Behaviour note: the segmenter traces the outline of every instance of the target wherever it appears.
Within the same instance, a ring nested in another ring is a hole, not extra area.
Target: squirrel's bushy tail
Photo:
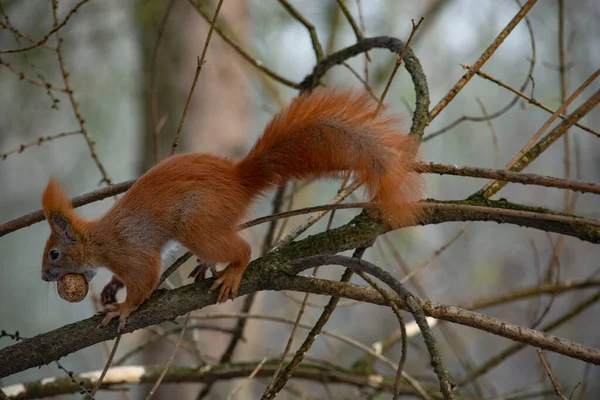
[[[414,169],[416,152],[418,143],[416,139],[401,132],[399,117],[385,113],[385,106],[378,108],[378,103],[367,94],[347,91],[318,90],[311,94],[302,94],[272,118],[261,137],[247,156],[236,165],[238,175],[248,194],[252,197],[271,187],[280,185],[290,179],[300,179],[312,177],[341,177],[345,171],[353,171],[357,180],[364,183],[373,199],[380,204],[382,218],[393,227],[413,224],[420,215],[420,208],[414,203],[422,198],[423,184],[422,178]]]

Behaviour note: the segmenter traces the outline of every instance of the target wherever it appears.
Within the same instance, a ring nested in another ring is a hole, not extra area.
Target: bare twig
[[[263,366],[267,360],[268,358],[268,351],[267,354],[257,365],[247,378],[243,381],[231,391],[227,398],[228,400],[233,398],[233,395],[240,390],[250,382],[257,374]]]
[[[18,37],[24,39],[29,42],[32,43],[36,43],[36,40],[32,39],[31,36],[18,30],[13,24],[3,21],[0,20],[0,27],[8,30]],[[52,46],[47,43],[43,43],[38,46],[40,46],[49,50],[56,51],[56,48]],[[0,4],[0,8],[2,7]]]
[[[201,56],[197,59],[197,66],[193,82],[188,95],[179,125],[174,138],[170,154],[173,155],[178,145],[178,141],[187,113],[198,79],[200,73],[205,62],[206,53],[214,30],[216,25],[216,20],[223,2],[223,0],[219,0],[211,22],[210,21],[210,26]]]
[[[158,51],[165,27],[173,7],[175,0],[169,0],[164,13],[157,30],[157,36],[154,42],[152,53],[150,68],[149,88],[150,104],[150,117],[152,122],[154,154],[155,164],[160,160],[160,151],[158,142],[160,130],[160,123],[157,118],[158,108],[156,93],[156,75]]]
[[[559,384],[555,377],[553,375],[548,364],[543,356],[543,352],[539,349],[536,349],[537,353],[543,366],[543,367],[547,374],[551,382],[555,392],[557,396],[558,396],[563,400],[569,400],[563,394]]]
[[[51,36],[65,26],[72,16],[77,12],[80,7],[90,0],[81,0],[70,10],[65,18],[59,23],[56,21],[52,29],[40,40],[29,46],[14,49],[0,50],[0,54],[5,53],[14,53],[27,51],[32,49],[36,47],[44,45]],[[58,51],[58,47],[56,50]]]
[[[79,106],[74,96],[74,92],[70,84],[69,75],[64,62],[62,48],[63,40],[58,30],[61,26],[58,22],[56,13],[58,5],[58,0],[52,0],[52,12],[54,20],[54,28],[48,36],[56,31],[57,41],[56,51],[61,72],[67,93],[75,116],[80,126],[80,130],[86,141],[92,158],[96,165],[102,177],[101,183],[104,182],[110,186],[112,182],[98,156],[95,147],[95,145],[90,135],[87,130],[84,119],[79,109]],[[88,0],[82,0],[72,9],[63,22],[64,25],[66,22],[75,11]]]
[[[304,223],[298,226],[282,239],[273,247],[272,251],[275,251],[283,247],[288,244],[304,232],[311,226],[313,225],[325,215],[327,211],[323,211],[318,213],[310,218]],[[331,200],[329,204],[331,205],[339,203],[348,196],[360,186],[360,183],[356,183],[341,191],[335,198]]]
[[[305,26],[310,35],[317,62],[321,61],[325,55],[321,44],[318,38],[314,24],[310,23],[301,13],[286,0],[279,0],[280,3],[288,12],[291,15],[300,23]]]
[[[510,91],[515,94],[524,99],[529,103],[534,105],[549,113],[554,114],[556,110],[553,110],[540,102],[534,98],[527,95],[521,91],[517,90],[497,79],[481,71],[477,71],[477,75],[482,78],[489,80],[502,87]],[[585,131],[586,131],[600,138],[600,132],[598,132],[593,129],[578,122],[575,122],[574,125]],[[465,64],[460,64],[466,69],[470,69],[471,67]],[[558,116],[564,121],[567,117],[563,115]]]
[[[114,344],[103,369],[98,380],[94,386],[90,394],[83,397],[87,400],[93,399],[94,395],[95,395],[102,384],[108,370],[110,368],[121,338],[121,335],[118,335],[115,340]]]
[[[559,115],[564,113],[567,108],[583,91],[586,88],[600,75],[600,69],[598,69],[575,90],[562,104],[555,112],[539,129],[527,143],[519,153],[507,164],[506,168],[509,169],[515,166],[522,158],[525,153],[531,149],[533,145],[553,122],[557,119]],[[594,108],[595,104],[590,107]]]
[[[284,78],[273,71],[264,66],[262,62],[252,57],[237,43],[230,37],[217,25],[215,25],[215,31],[220,35],[222,39],[235,49],[241,56],[253,66],[271,78],[287,86],[298,89],[300,85],[285,78]],[[189,0],[190,2],[200,14],[207,22],[210,22],[210,17],[204,6],[200,0]]]
[[[39,138],[31,142],[26,143],[21,145],[17,148],[9,151],[5,153],[0,153],[0,159],[4,160],[10,155],[23,153],[22,152],[29,148],[42,145],[44,143],[57,139],[83,133],[80,131],[75,131],[73,132],[65,132],[54,135]]]
[[[524,149],[520,151],[518,155],[506,167],[518,172],[522,170],[527,166],[541,154],[571,127],[575,122],[583,117],[597,105],[600,101],[600,90],[598,90],[572,113],[569,116],[569,117],[557,126],[536,144],[532,146],[526,145]],[[476,195],[484,198],[488,198],[497,193],[500,189],[506,185],[506,182],[492,181],[479,191]],[[556,111],[556,115],[561,112],[561,107]],[[595,75],[600,75],[600,70]],[[544,132],[541,128],[539,132]]]
[[[173,361],[181,343],[186,331],[190,316],[190,313],[188,312],[185,320],[183,329],[181,330],[181,334],[167,363],[148,394],[145,400],[150,400],[162,382]]]
[[[473,116],[463,115],[447,125],[433,132],[428,133],[423,139],[423,143],[430,140],[449,131],[465,121],[478,122],[488,122],[503,115],[514,107],[517,103],[519,99],[519,95],[517,95],[507,103],[505,106],[490,114],[481,116]],[[536,61],[536,48],[533,28],[527,15],[525,15],[524,20],[530,37],[531,47],[531,53],[529,67],[526,77],[519,90],[521,92],[525,90],[531,80],[532,86],[534,86],[533,73]],[[520,9],[522,7],[520,0],[514,0]],[[466,69],[470,71],[471,67],[461,64]],[[480,70],[475,73],[480,74]],[[502,85],[507,85],[502,83]]]
[[[379,106],[382,105],[393,80],[401,64],[407,49],[408,49],[411,42],[416,32],[424,19],[422,16],[418,23],[415,24],[414,20],[415,19],[411,20],[412,24],[412,29],[410,34],[401,53],[397,56],[397,60],[395,64],[392,72],[387,82],[379,102]]]
[[[19,79],[28,82],[33,85],[49,90],[62,92],[66,93],[67,92],[66,88],[62,88],[56,87],[49,83],[37,80],[16,69],[9,63],[1,58],[0,59],[0,65],[4,65],[8,69],[19,77]]]
[[[440,101],[429,113],[428,124],[435,119],[440,112],[447,106],[458,93],[469,81],[473,76],[484,64],[492,55],[500,45],[535,4],[538,0],[528,0],[527,2],[519,11],[484,52],[471,68]]]

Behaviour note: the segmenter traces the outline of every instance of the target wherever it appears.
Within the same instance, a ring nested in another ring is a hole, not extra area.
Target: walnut
[[[57,287],[59,296],[63,299],[69,302],[73,303],[82,301],[86,296],[89,289],[89,285],[87,281],[83,275],[79,274],[70,273],[63,276],[57,283]]]

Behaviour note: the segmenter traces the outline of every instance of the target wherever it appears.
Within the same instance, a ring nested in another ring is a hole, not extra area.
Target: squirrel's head
[[[64,275],[68,273],[76,273],[83,274],[89,282],[96,273],[85,264],[85,237],[82,228],[83,221],[74,213],[71,203],[66,193],[55,178],[50,178],[42,197],[42,204],[45,217],[51,229],[51,233],[46,243],[42,261],[42,269],[41,276],[43,281],[57,281]]]

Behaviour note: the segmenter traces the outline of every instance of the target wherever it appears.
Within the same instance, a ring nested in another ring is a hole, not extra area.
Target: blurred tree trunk
[[[139,11],[144,62],[147,71],[145,132],[141,145],[144,150],[140,165],[140,174],[155,164],[155,129],[159,132],[157,144],[160,160],[168,157],[197,67],[197,59],[201,56],[210,26],[186,0],[175,0],[162,33],[158,53],[154,55],[159,30],[171,1],[152,1],[140,3]],[[244,60],[214,32],[207,53],[179,140],[178,153],[188,151],[212,153],[237,159],[243,155],[247,146],[246,136],[251,124],[249,120],[249,85],[248,72]],[[226,25],[242,45],[250,33],[250,22],[247,1],[228,2],[224,1],[218,19],[219,24]],[[194,398],[198,390],[196,385],[171,385],[160,389],[153,398]],[[166,364],[174,346],[162,344],[144,352],[144,364]],[[203,332],[193,338],[204,343],[220,343],[222,348],[227,342],[228,337],[210,332]],[[181,362],[198,361],[181,347],[176,359]],[[150,82],[153,59],[155,60],[154,73],[155,80],[154,101],[150,92]],[[213,0],[207,7],[212,15],[217,3]],[[193,335],[187,334],[186,339],[191,340]]]

